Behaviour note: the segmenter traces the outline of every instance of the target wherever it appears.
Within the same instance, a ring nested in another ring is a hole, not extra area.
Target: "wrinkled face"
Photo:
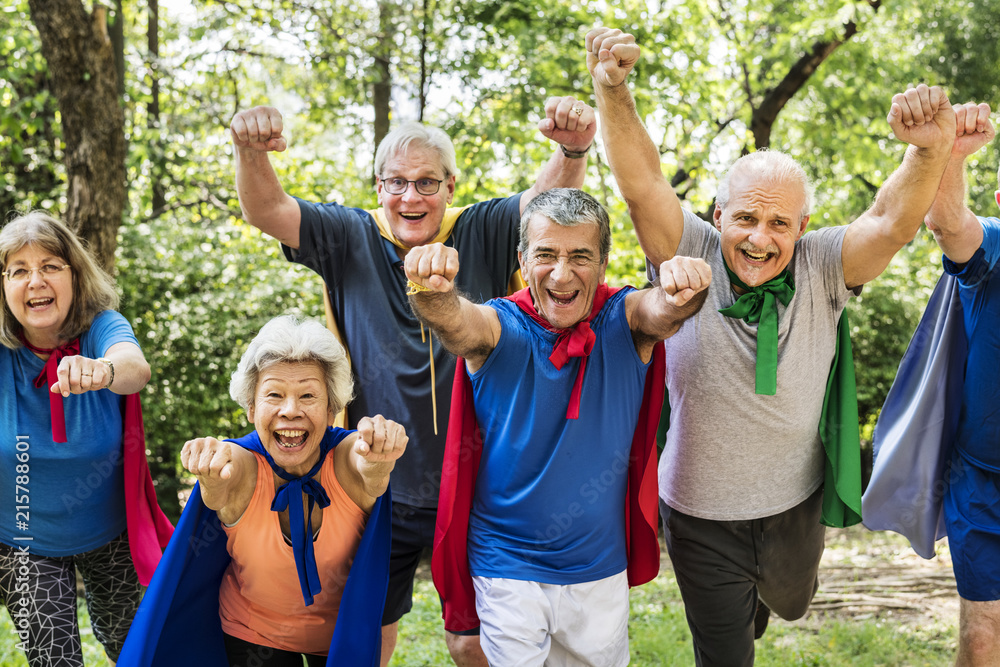
[[[777,276],[788,266],[793,254],[795,243],[804,233],[809,217],[800,218],[806,198],[801,186],[795,183],[756,179],[752,175],[732,174],[730,185],[730,200],[724,209],[715,208],[714,221],[722,236],[722,251],[727,264],[740,279],[749,286],[757,286]]]
[[[259,375],[253,404],[248,408],[248,417],[253,424],[265,449],[279,466],[291,474],[303,475],[318,461],[320,445],[327,428],[333,422],[334,414],[329,402],[324,372],[319,362],[279,362],[266,367]]]
[[[411,146],[406,153],[397,153],[386,160],[377,183],[378,200],[393,232],[398,239],[409,248],[426,244],[434,238],[440,229],[446,208],[454,198],[455,176],[445,177],[445,172],[436,153],[430,149]],[[395,178],[413,181],[421,179],[442,180],[438,192],[432,195],[423,195],[418,192],[415,183],[409,183],[402,194],[392,195],[384,188],[384,182]]]
[[[554,327],[560,329],[572,327],[590,314],[597,287],[604,282],[607,262],[600,259],[599,230],[597,224],[583,224],[571,227],[560,225],[539,214],[530,220],[527,231],[527,251],[519,254],[521,271],[529,286],[531,295],[537,312]]]
[[[39,347],[54,348],[60,343],[58,335],[69,314],[73,299],[73,272],[71,268],[46,275],[40,269],[47,267],[61,267],[67,264],[64,258],[55,255],[40,246],[29,244],[9,256],[4,271],[23,269],[32,270],[27,281],[15,282],[3,276],[6,302],[16,320],[20,323],[29,342]]]

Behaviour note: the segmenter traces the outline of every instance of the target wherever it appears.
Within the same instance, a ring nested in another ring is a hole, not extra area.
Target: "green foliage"
[[[26,0],[19,0],[0,10],[5,27],[0,30],[0,155],[0,219],[7,220],[15,210],[38,207],[51,207],[64,196],[61,132],[57,119],[57,102],[48,87],[48,70],[39,48],[37,35],[29,19]]]
[[[373,83],[381,77],[378,57],[389,62],[392,123],[420,117],[447,130],[458,148],[460,174],[456,200],[459,204],[528,188],[554,147],[535,130],[548,95],[592,96],[583,51],[584,35],[594,24],[617,26],[634,33],[644,52],[631,81],[639,110],[662,154],[662,167],[689,208],[708,215],[719,175],[742,151],[754,148],[750,120],[795,62],[819,43],[842,40],[850,23],[858,32],[836,48],[781,110],[771,131],[771,145],[798,158],[819,186],[812,227],[848,223],[862,213],[901,159],[903,148],[891,137],[885,119],[891,94],[921,80],[944,84],[956,100],[978,99],[1000,104],[1000,76],[989,76],[999,65],[1000,1],[895,0],[874,10],[866,0],[739,0],[711,4],[676,0],[603,2],[463,0],[382,1],[308,0],[205,0],[176,15],[172,6],[161,7],[159,59],[145,53],[146,4],[128,0],[124,3],[129,200],[121,235],[118,275],[124,306],[155,369],[145,402],[154,470],[165,502],[176,508],[176,454],[185,439],[204,434],[231,435],[244,427],[226,389],[241,346],[268,316],[291,310],[320,317],[319,281],[282,261],[275,244],[240,222],[227,128],[233,113],[257,104],[274,104],[284,113],[289,151],[271,156],[280,179],[291,195],[373,208]],[[25,204],[59,210],[66,193],[59,119],[25,0],[3,9],[0,42],[0,215]],[[933,244],[925,234],[851,305],[862,423],[871,424],[939,269]],[[592,152],[586,186],[610,209],[615,239],[607,278],[615,285],[644,283],[644,261],[624,205],[616,194],[599,142]],[[994,212],[996,145],[970,159],[970,193],[976,211]],[[160,83],[160,122],[148,115],[154,78]],[[163,189],[166,204],[153,210],[153,187]]]

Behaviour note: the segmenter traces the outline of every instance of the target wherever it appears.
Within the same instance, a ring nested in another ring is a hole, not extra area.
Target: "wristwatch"
[[[104,357],[100,357],[96,361],[105,363],[109,368],[110,373],[110,377],[107,384],[104,388],[110,388],[114,380],[115,376],[115,371],[113,362],[109,359]]]

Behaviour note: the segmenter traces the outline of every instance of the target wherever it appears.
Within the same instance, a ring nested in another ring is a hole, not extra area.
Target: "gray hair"
[[[289,315],[274,318],[264,325],[249,345],[231,378],[230,387],[230,397],[246,410],[253,404],[260,372],[275,364],[286,362],[316,362],[323,368],[330,407],[336,414],[353,398],[353,383],[345,349],[332,333],[318,322],[309,320],[300,321]]]
[[[71,266],[73,299],[68,315],[58,335],[63,342],[73,340],[89,329],[95,317],[102,311],[118,309],[119,299],[113,279],[104,271],[76,234],[65,224],[44,211],[36,209],[12,220],[0,230],[0,270],[6,270],[11,256],[27,246],[36,246],[66,261]],[[22,346],[18,335],[24,330],[7,305],[5,280],[0,280],[0,344],[12,350]]]
[[[800,221],[810,214],[813,205],[815,188],[804,170],[795,159],[784,153],[764,148],[741,157],[730,167],[719,184],[716,196],[716,205],[720,210],[725,208],[730,199],[730,182],[735,173],[749,172],[755,180],[768,180],[772,182],[792,181],[800,185],[804,193],[803,209],[799,219]]]
[[[523,254],[527,252],[528,226],[533,217],[540,215],[562,226],[574,226],[582,224],[596,224],[599,229],[600,261],[604,262],[609,256],[611,244],[611,234],[609,217],[606,211],[596,199],[581,190],[566,188],[553,188],[542,193],[533,199],[525,208],[520,220],[520,239],[518,251]]]
[[[381,179],[385,163],[392,157],[401,153],[406,154],[411,146],[420,149],[426,149],[437,153],[442,167],[445,173],[445,179],[458,174],[455,149],[449,136],[439,128],[425,125],[415,121],[410,121],[404,123],[386,135],[379,144],[375,155],[374,172]]]

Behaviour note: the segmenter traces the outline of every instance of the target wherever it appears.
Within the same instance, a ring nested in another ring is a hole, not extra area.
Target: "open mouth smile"
[[[300,447],[305,444],[308,436],[308,431],[297,429],[283,429],[274,431],[275,440],[280,447],[287,449],[294,449]]]
[[[35,309],[38,308],[42,308],[54,302],[54,299],[50,297],[45,298],[35,298],[28,300],[27,304],[29,308]]]
[[[405,220],[411,222],[418,222],[424,219],[427,215],[427,213],[400,213],[399,215]]]
[[[580,290],[565,292],[559,292],[551,290],[546,290],[549,296],[557,306],[567,306],[571,305],[578,295]]]

